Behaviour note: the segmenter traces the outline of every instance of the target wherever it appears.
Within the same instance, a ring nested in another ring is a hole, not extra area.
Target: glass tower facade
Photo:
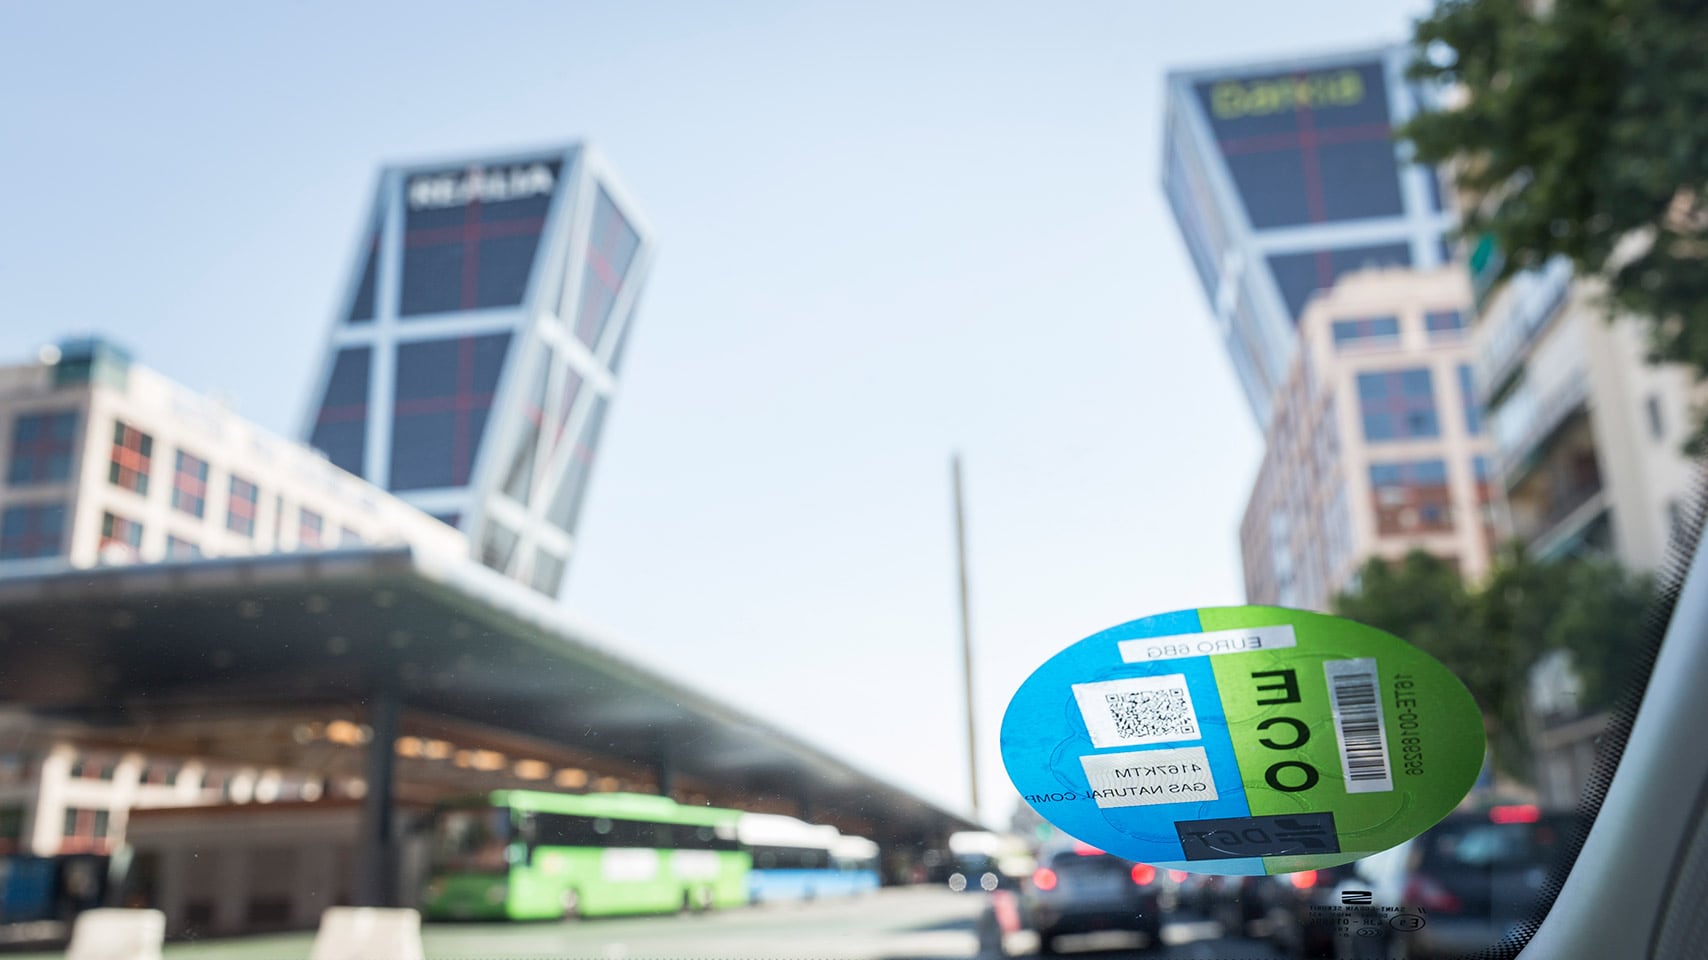
[[[1171,73],[1168,79],[1163,175],[1164,189],[1250,407],[1261,425],[1266,422],[1296,343],[1296,324],[1310,298],[1346,272],[1373,266],[1435,267],[1449,259],[1444,235],[1453,225],[1434,169],[1407,162],[1392,130],[1420,107],[1424,93],[1403,79],[1410,50],[1400,46],[1333,55]]]
[[[602,428],[617,382],[618,365],[653,249],[649,230],[596,151],[582,144],[557,149],[383,169],[372,209],[361,229],[348,285],[336,314],[303,435],[336,465],[358,474],[466,532],[479,561],[547,594],[558,594],[574,545],[576,525]]]

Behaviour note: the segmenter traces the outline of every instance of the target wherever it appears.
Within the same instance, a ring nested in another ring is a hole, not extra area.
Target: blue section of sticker
[[[1028,678],[1011,701],[1002,725],[1001,750],[1006,768],[1020,793],[1044,818],[1078,840],[1140,862],[1185,862],[1196,859],[1183,846],[1176,822],[1242,819],[1251,815],[1212,666],[1207,656],[1125,663],[1118,645],[1120,641],[1202,633],[1197,610],[1187,610],[1129,622],[1084,639],[1048,661]],[[1222,859],[1215,864],[1217,873],[1244,874],[1244,860]],[[1212,783],[1192,784],[1200,749]],[[1253,859],[1252,875],[1264,874],[1261,858]],[[1087,769],[1101,771],[1100,782],[1093,783]]]
[[[1227,876],[1263,876],[1268,875],[1265,859],[1259,857],[1254,858],[1220,859],[1214,862],[1215,874]],[[1171,869],[1202,873],[1206,865],[1203,861],[1188,861],[1183,860],[1153,863],[1158,869]]]

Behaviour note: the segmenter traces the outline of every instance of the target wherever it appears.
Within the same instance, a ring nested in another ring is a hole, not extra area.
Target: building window
[[[17,853],[17,846],[23,837],[24,808],[18,805],[0,806],[0,853]]]
[[[110,759],[85,757],[74,761],[70,766],[69,774],[72,778],[102,781],[113,781],[116,771],[116,763]]]
[[[1647,397],[1645,405],[1649,430],[1652,439],[1659,441],[1664,438],[1664,424],[1660,399],[1657,395],[1652,394]]]
[[[363,475],[372,348],[364,346],[341,349],[336,356],[310,438],[310,445],[323,452],[331,463],[353,474]]]
[[[1456,334],[1464,329],[1466,325],[1464,313],[1459,310],[1444,310],[1440,311],[1430,311],[1425,314],[1426,329],[1431,339],[1441,338],[1451,334]]]
[[[82,808],[67,807],[64,814],[62,835],[63,839],[61,853],[72,853],[104,849],[110,826],[110,812],[106,810],[94,810]]]
[[[1334,321],[1332,328],[1333,340],[1338,350],[1350,344],[1366,344],[1374,342],[1389,342],[1399,339],[1399,321],[1397,316],[1381,316],[1376,317],[1341,320]]]
[[[1459,385],[1465,416],[1465,424],[1467,432],[1474,436],[1482,432],[1482,410],[1475,391],[1471,366],[1461,363],[1457,369]]]
[[[1200,106],[1252,226],[1257,229],[1392,216],[1403,212],[1399,167],[1391,131],[1386,80],[1381,62],[1368,63],[1329,70],[1217,79],[1196,85]]]
[[[604,395],[594,395],[592,407],[582,428],[581,438],[572,451],[571,458],[565,468],[547,513],[547,520],[565,532],[573,533],[581,503],[585,497],[593,461],[599,442],[609,401]]]
[[[197,518],[202,518],[205,512],[208,472],[208,463],[184,451],[180,450],[176,455],[176,464],[172,497],[172,508]]]
[[[78,418],[76,411],[22,414],[15,419],[7,474],[8,484],[15,486],[64,482],[69,479]]]
[[[147,494],[152,448],[152,437],[122,422],[115,422],[114,437],[108,480],[114,485],[142,495]]]
[[[504,571],[508,568],[519,541],[518,534],[500,525],[489,521],[480,552],[480,562],[494,570]]]
[[[1384,535],[1446,531],[1452,528],[1451,503],[1445,461],[1438,459],[1371,464],[1369,473],[1378,533]]]
[[[351,325],[365,324],[373,320],[375,309],[376,271],[380,252],[381,234],[376,229],[371,235],[364,255],[362,271],[347,321]]]
[[[550,595],[555,595],[562,581],[566,563],[564,559],[542,548],[536,550],[530,581],[531,586],[538,591]]]
[[[62,504],[34,504],[8,507],[0,517],[0,559],[6,560],[48,557],[60,555],[64,550],[66,507]]]
[[[561,164],[544,161],[501,168],[459,168],[418,174],[410,178],[407,189],[399,311],[401,317],[517,305],[525,294]]]
[[[576,312],[575,331],[578,338],[590,348],[596,348],[608,322],[625,277],[631,265],[639,245],[638,235],[603,189],[597,194],[580,291],[580,301]]]
[[[203,555],[199,546],[194,542],[172,535],[168,535],[167,544],[167,557],[174,560],[197,559]]]
[[[1409,369],[1359,374],[1357,380],[1365,438],[1370,442],[1439,437],[1439,429],[1430,371],[1426,368]]]
[[[133,557],[140,548],[143,534],[142,526],[139,522],[107,512],[103,514],[100,545],[102,551],[116,545]]]
[[[1289,311],[1295,324],[1316,291],[1331,288],[1343,274],[1364,269],[1413,265],[1412,250],[1408,243],[1391,243],[1347,248],[1334,248],[1274,254],[1267,257],[1267,262]]]
[[[362,545],[364,541],[360,534],[356,531],[348,527],[340,527],[338,546],[347,548]]]
[[[398,348],[389,487],[393,491],[466,486],[480,445],[509,342],[508,333],[401,344]]]
[[[255,484],[233,475],[230,483],[226,526],[228,530],[250,538],[254,537],[258,507],[258,490]]]
[[[298,545],[300,549],[319,549],[323,544],[324,519],[320,514],[302,507],[299,512]]]
[[[182,769],[181,765],[173,762],[156,761],[148,764],[143,777],[143,782],[153,785],[171,785],[175,784]]]
[[[516,440],[502,488],[505,495],[521,504],[528,505],[537,464],[536,457],[539,448],[548,395],[549,356],[542,356],[537,362]]]

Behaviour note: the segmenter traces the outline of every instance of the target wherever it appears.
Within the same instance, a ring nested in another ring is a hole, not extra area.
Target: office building
[[[1421,107],[1426,95],[1403,78],[1410,48],[1392,47],[1174,72],[1167,79],[1163,185],[1223,341],[1257,423],[1269,423],[1271,399],[1283,381],[1296,341],[1295,329],[1314,292],[1329,287],[1346,272],[1377,266],[1436,267],[1450,259],[1444,235],[1452,226],[1435,170],[1408,162],[1392,131]]]
[[[0,577],[166,561],[395,546],[460,562],[468,547],[463,535],[334,465],[311,449],[270,434],[211,399],[202,397],[137,363],[111,342],[88,337],[45,349],[39,361],[0,368]],[[72,736],[48,724],[0,719],[7,747],[0,751],[0,855],[110,854],[132,809],[248,799],[316,799],[320,783],[282,770],[239,769],[85,746],[99,735]]]
[[[371,545],[406,545],[429,552],[457,554],[468,549],[461,535],[372,485],[340,469],[309,448],[268,433],[212,400],[194,393],[132,360],[121,348],[100,339],[80,339],[45,349],[41,361],[0,368],[0,566],[13,571],[19,564],[83,567]]]
[[[1499,501],[1489,473],[1489,448],[1473,389],[1469,282],[1462,269],[1449,267],[1428,271],[1392,268],[1351,273],[1309,302],[1299,322],[1300,347],[1276,396],[1265,438],[1265,455],[1240,528],[1248,602],[1327,611],[1336,595],[1353,587],[1360,567],[1371,558],[1397,559],[1418,548],[1450,561],[1469,579],[1481,576],[1498,541]]]
[[[597,152],[579,144],[551,150],[387,168],[381,172],[372,209],[361,228],[352,270],[331,330],[302,436],[339,466],[370,480],[467,534],[477,560],[546,594],[558,594],[572,552],[577,521],[651,254],[650,231]]]

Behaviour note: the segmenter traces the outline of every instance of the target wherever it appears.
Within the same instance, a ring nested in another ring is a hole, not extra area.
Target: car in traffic
[[[1160,944],[1162,925],[1161,892],[1167,881],[1159,879],[1161,872],[1155,866],[1124,860],[1084,844],[1040,854],[1039,865],[1022,890],[1022,916],[1037,933],[1040,954],[1056,953],[1058,936],[1112,930],[1129,931],[1142,935],[1148,945]]]
[[[1531,803],[1492,806],[1487,811],[1452,815],[1412,842],[1413,851],[1406,861],[1400,903],[1414,911],[1419,920],[1396,925],[1395,952],[1416,959],[1453,957],[1483,949],[1498,941],[1536,913],[1543,888],[1551,872],[1565,865],[1571,838],[1584,828],[1576,814],[1545,812]]]

